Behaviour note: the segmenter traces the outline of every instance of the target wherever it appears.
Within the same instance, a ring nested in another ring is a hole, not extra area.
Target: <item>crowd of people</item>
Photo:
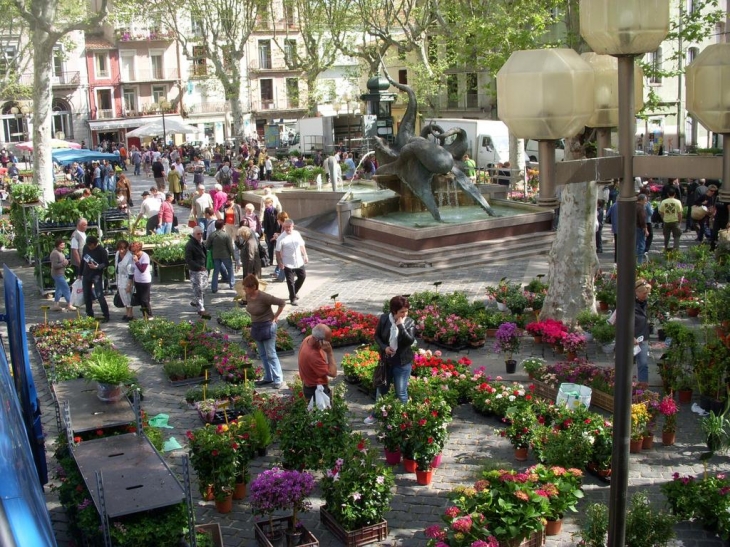
[[[634,188],[637,194],[636,217],[636,249],[637,261],[640,265],[645,261],[653,243],[655,230],[662,229],[664,251],[677,250],[683,233],[695,232],[697,242],[708,242],[712,251],[717,247],[718,233],[728,225],[728,204],[719,199],[720,181],[700,179],[687,181],[683,184],[676,178],[661,184],[651,179],[645,180],[635,177]],[[602,230],[605,223],[610,224],[615,244],[618,236],[618,183],[613,183],[602,188],[598,202],[596,224],[596,244],[597,252],[603,252]],[[652,207],[651,196],[656,196],[657,207]],[[616,259],[616,245],[614,245],[614,262]]]

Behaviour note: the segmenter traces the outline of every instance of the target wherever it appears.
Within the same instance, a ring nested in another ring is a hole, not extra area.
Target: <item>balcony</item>
[[[284,63],[283,59],[279,59],[279,63],[273,63],[272,60],[265,59],[251,61],[249,64],[248,69],[250,73],[286,73],[297,74],[301,73],[301,70],[293,69],[288,68]]]
[[[435,97],[434,103],[441,109],[448,110],[479,111],[490,111],[492,108],[492,103],[494,98],[486,94],[477,94],[473,93],[461,94],[450,94],[446,93]]]
[[[115,34],[119,42],[161,41],[170,41],[175,38],[175,34],[174,30],[164,28],[153,27],[149,28],[116,29]]]
[[[306,108],[305,102],[300,98],[299,100],[291,99],[284,99],[277,101],[264,99],[254,100],[251,106],[252,111],[259,112],[280,110],[278,111],[299,111],[304,112]]]
[[[124,83],[170,81],[179,79],[179,71],[176,67],[172,69],[148,70],[136,70],[132,73],[122,74],[120,80]]]
[[[63,86],[75,87],[79,86],[81,82],[80,79],[80,71],[69,71],[67,72],[63,72],[52,75],[51,80],[52,86],[57,87],[65,87]]]
[[[96,116],[95,114],[94,119],[111,119],[116,118],[114,109],[97,109],[96,112]]]
[[[227,102],[200,102],[202,103],[191,104],[186,106],[189,115],[198,115],[212,113],[223,113],[226,111],[228,104]]]

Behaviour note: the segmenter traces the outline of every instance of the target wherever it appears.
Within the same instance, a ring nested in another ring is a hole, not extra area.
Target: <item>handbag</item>
[[[124,308],[125,306],[121,298],[121,296],[118,290],[117,290],[114,296],[113,303],[113,305],[117,308]]]
[[[730,227],[718,231],[718,242],[730,243]]]
[[[132,291],[130,305],[133,307],[140,306],[142,303],[137,293],[136,288],[135,286]]]
[[[251,336],[255,341],[262,342],[271,339],[272,335],[272,321],[266,321],[262,322],[251,322]]]
[[[702,206],[696,205],[691,206],[691,215],[692,219],[698,221],[703,219],[707,216],[708,212],[706,208]]]
[[[372,382],[374,387],[377,388],[383,386],[387,384],[387,366],[384,358],[381,356],[375,369],[374,369]]]
[[[261,262],[261,267],[269,267],[271,264],[269,257],[268,251],[259,240],[258,245],[258,250]]]

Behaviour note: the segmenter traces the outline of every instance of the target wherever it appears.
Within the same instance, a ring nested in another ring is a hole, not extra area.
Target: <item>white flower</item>
[[[508,398],[511,403],[513,401],[517,398],[513,395],[510,395]]]
[[[354,492],[352,495],[353,500],[357,501],[361,499],[362,495],[358,492]]]
[[[376,479],[376,483],[381,485],[384,484],[384,477],[382,476],[378,476]]]

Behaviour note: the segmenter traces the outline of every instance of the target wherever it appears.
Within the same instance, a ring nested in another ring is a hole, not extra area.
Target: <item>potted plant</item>
[[[600,345],[605,353],[612,353],[615,345],[615,326],[607,322],[603,322],[594,326],[591,332],[596,343]]]
[[[724,472],[715,474],[705,473],[701,477],[685,476],[675,473],[672,480],[660,486],[662,492],[666,497],[672,513],[678,520],[698,520],[704,528],[716,533],[722,537],[728,537],[730,533],[730,520],[726,515],[730,514],[730,496],[721,494],[730,490],[730,475]]]
[[[596,283],[596,299],[599,303],[601,311],[607,311],[616,305],[616,299],[617,287],[615,278],[611,277],[606,278],[602,277],[600,283]]]
[[[637,492],[632,497],[626,516],[626,531],[625,538],[626,544],[635,547],[667,547],[675,536],[674,526],[677,520],[674,516],[664,511],[658,511],[653,508],[648,495],[644,492]]]
[[[201,494],[206,500],[211,493],[216,502],[216,509],[221,513],[230,512],[233,492],[237,475],[239,471],[239,451],[244,449],[235,437],[227,424],[215,426],[207,424],[203,427],[186,433],[191,463],[198,476],[199,488]]]
[[[644,403],[635,403],[631,405],[631,424],[630,447],[630,453],[639,453],[641,450],[641,446],[650,417],[647,407]]]
[[[407,445],[416,463],[417,483],[424,485],[431,484],[433,461],[442,451],[448,439],[447,425],[451,420],[451,409],[444,399],[435,394],[434,396],[420,401],[411,399],[404,407],[410,423],[405,426],[408,430]]]
[[[591,420],[589,432],[593,439],[593,443],[591,455],[588,466],[589,470],[596,472],[599,476],[604,478],[611,475],[612,467],[613,437],[613,423],[596,415],[596,419]]]
[[[591,333],[594,326],[605,321],[605,316],[594,312],[588,308],[578,313],[576,317],[576,322],[584,332],[586,336],[586,340],[589,341],[593,338]]]
[[[544,359],[536,357],[530,357],[523,360],[521,364],[523,368],[528,374],[529,378],[532,379],[538,376],[540,371],[542,370],[546,363]]]
[[[516,362],[513,358],[513,354],[520,350],[521,338],[521,332],[515,323],[507,322],[500,325],[495,336],[496,340],[494,346],[494,350],[500,353],[504,353],[506,358],[507,373],[514,373],[516,370]]]
[[[261,409],[257,409],[252,412],[252,417],[255,426],[253,432],[254,442],[254,446],[259,456],[263,456],[266,455],[267,448],[272,442],[272,438],[271,425],[268,418]]]
[[[711,410],[708,415],[702,418],[701,423],[702,430],[705,436],[706,443],[711,453],[713,453],[727,449],[730,445],[730,421],[726,417],[729,407],[726,407],[724,411],[717,414]]]
[[[580,539],[579,546],[584,547],[605,547],[607,543],[607,536],[609,521],[608,508],[605,504],[595,503],[588,506],[585,510],[584,517],[581,528],[576,534]]]
[[[196,402],[195,405],[201,419],[204,423],[208,424],[213,422],[215,418],[215,414],[217,410],[217,400],[213,398],[208,398]]]
[[[713,340],[701,348],[697,353],[694,363],[694,378],[702,399],[701,406],[708,410],[713,410],[718,414],[723,410],[727,396],[727,379],[730,374],[730,349],[723,343]]]
[[[129,358],[117,350],[106,346],[97,346],[90,353],[84,366],[84,377],[89,381],[97,381],[97,397],[101,400],[107,402],[115,402],[120,400],[124,394],[121,386],[134,380],[135,375],[129,364]]]
[[[390,392],[384,396],[381,396],[376,402],[373,411],[373,416],[377,419],[376,433],[377,439],[383,444],[385,453],[386,462],[390,465],[397,465],[401,460],[401,448],[407,434],[407,430],[402,429],[403,419],[403,404],[394,393]]]
[[[260,521],[255,524],[257,537],[261,535],[273,544],[281,541],[276,538],[283,535],[287,536],[287,545],[292,546],[298,545],[302,536],[312,536],[299,522],[297,516],[299,512],[309,510],[311,503],[308,499],[314,489],[315,484],[313,476],[309,473],[292,470],[286,470],[275,467],[259,474],[250,484],[250,502],[255,515],[268,517],[268,521]],[[279,510],[293,512],[290,517],[273,518],[273,512]],[[282,524],[286,524],[286,529],[281,528]]]
[[[579,500],[585,497],[581,488],[583,473],[578,469],[573,468],[567,469],[561,467],[539,464],[528,468],[527,472],[536,474],[539,488],[548,493],[548,509],[545,516],[548,522],[546,536],[557,535],[560,531],[560,525],[564,516],[568,511],[575,512]]]
[[[537,419],[530,405],[523,405],[509,408],[503,421],[508,423],[507,428],[496,431],[500,436],[509,440],[515,451],[515,460],[524,462],[527,458],[527,453],[530,446],[533,432],[538,423]]]
[[[665,395],[658,404],[658,412],[664,416],[664,423],[662,429],[662,441],[665,446],[670,446],[674,444],[676,432],[676,422],[678,407],[674,399],[671,395]]]
[[[355,545],[354,539],[367,542],[384,540],[387,535],[387,523],[383,517],[390,508],[390,502],[393,496],[394,479],[391,469],[380,462],[377,451],[369,446],[368,441],[360,434],[352,433],[331,470],[327,468],[320,484],[325,502],[320,511],[320,519],[345,545]]]
[[[563,349],[568,355],[568,359],[572,360],[576,358],[578,353],[585,350],[587,344],[586,337],[582,334],[575,332],[568,332],[562,337],[561,344]]]

